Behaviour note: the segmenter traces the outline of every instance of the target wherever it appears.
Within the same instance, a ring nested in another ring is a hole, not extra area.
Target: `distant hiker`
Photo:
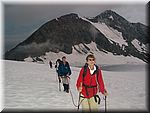
[[[50,59],[49,64],[50,68],[52,68],[52,61]]]
[[[64,87],[64,91],[68,93],[69,93],[69,81],[71,73],[71,70],[69,64],[66,60],[66,57],[64,56],[62,57],[62,61],[59,65],[58,70],[58,75],[61,76],[63,85]]]
[[[97,111],[98,109],[98,102],[97,104],[98,100],[100,104],[100,98],[97,94],[98,90],[104,95],[106,96],[108,95],[106,90],[105,89],[103,80],[101,71],[99,67],[94,63],[96,63],[95,58],[96,57],[92,54],[89,54],[86,58],[86,62],[85,67],[84,65],[80,71],[77,81],[76,86],[80,94],[79,100],[81,103],[83,112],[84,111]]]
[[[58,73],[58,67],[61,62],[61,61],[62,60],[58,59],[57,58],[55,66],[58,77],[59,83],[61,83],[61,78]]]

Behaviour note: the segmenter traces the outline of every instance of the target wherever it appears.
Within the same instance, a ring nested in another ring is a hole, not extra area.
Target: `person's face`
[[[94,66],[95,62],[95,58],[88,58],[87,63],[89,66]]]
[[[65,62],[66,62],[66,58],[63,58],[62,61]]]

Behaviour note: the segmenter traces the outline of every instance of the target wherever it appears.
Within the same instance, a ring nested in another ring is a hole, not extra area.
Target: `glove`
[[[65,76],[70,79],[70,75]]]

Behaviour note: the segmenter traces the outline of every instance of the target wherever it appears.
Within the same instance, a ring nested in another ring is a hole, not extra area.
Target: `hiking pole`
[[[56,82],[58,81],[57,77],[58,79],[58,73],[56,68]]]
[[[79,93],[78,106],[78,111],[79,109],[80,103],[81,91],[79,89]],[[82,83],[81,81],[80,86],[82,89]]]
[[[61,91],[60,82],[59,83],[59,91]]]
[[[58,77],[57,76],[59,75],[56,75],[56,83],[58,81]]]
[[[59,91],[61,91],[61,83],[60,85],[61,81],[59,75],[58,77],[59,87]]]
[[[107,96],[105,96],[105,113],[107,112],[107,107],[106,104],[107,106],[106,101]]]
[[[78,109],[79,111],[80,104],[80,100],[81,92],[79,92],[78,104]]]

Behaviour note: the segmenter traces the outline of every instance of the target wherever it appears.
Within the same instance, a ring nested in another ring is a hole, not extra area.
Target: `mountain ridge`
[[[73,49],[74,45],[85,44],[90,44],[91,42],[95,42],[97,47],[100,51],[111,52],[115,55],[133,56],[143,60],[145,62],[147,62],[147,53],[144,51],[141,52],[137,50],[137,49],[132,43],[132,41],[136,39],[140,42],[141,46],[142,44],[146,45],[148,43],[146,39],[147,39],[148,35],[146,30],[147,30],[146,26],[143,25],[139,23],[138,24],[134,23],[130,23],[122,17],[116,13],[110,10],[107,10],[94,18],[87,21],[81,17],[77,14],[73,13],[67,14],[51,20],[42,25],[39,29],[29,36],[26,40],[19,44],[14,48],[9,51],[5,53],[5,59],[10,60],[21,60],[21,61],[30,56],[33,57],[39,57],[46,54],[46,52],[50,52],[50,51],[55,53],[64,52],[67,54],[71,54]],[[102,25],[102,23],[105,23],[107,27],[111,30],[116,34],[112,28],[116,30],[121,33],[124,41],[127,42],[127,46],[125,45],[121,46],[117,43],[116,42],[109,39],[108,40],[107,34],[102,33],[94,24],[95,23],[99,25]],[[114,14],[117,19],[117,21],[112,19],[114,19]],[[85,46],[84,46],[87,50],[91,49]],[[91,51],[87,51],[86,54]],[[119,21],[118,20],[123,20],[121,21],[117,22]],[[83,54],[81,53],[79,52],[79,54]],[[139,32],[141,33],[136,33]]]

